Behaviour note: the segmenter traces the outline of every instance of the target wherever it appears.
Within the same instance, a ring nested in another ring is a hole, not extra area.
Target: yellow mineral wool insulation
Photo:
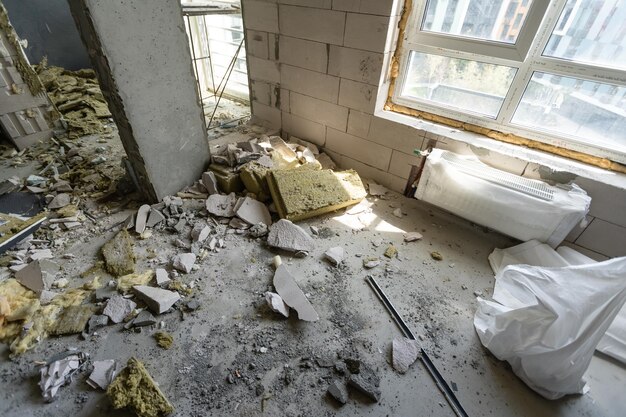
[[[128,292],[133,286],[138,285],[147,285],[152,279],[154,275],[154,270],[148,270],[142,273],[135,273],[122,276],[117,279],[117,288],[124,293]]]

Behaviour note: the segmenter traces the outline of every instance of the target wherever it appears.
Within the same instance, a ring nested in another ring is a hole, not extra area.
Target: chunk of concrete
[[[238,199],[234,193],[225,196],[217,194],[210,195],[206,201],[206,205],[207,211],[213,215],[220,217],[233,217],[235,214],[234,209]]]
[[[337,166],[333,160],[326,153],[322,153],[317,156],[317,160],[320,164],[323,170],[334,170],[338,167]]]
[[[144,232],[146,228],[148,219],[151,209],[150,205],[145,204],[140,207],[137,213],[135,221],[135,229],[136,233],[140,234]]]
[[[165,269],[161,268],[157,268],[155,272],[156,274],[156,282],[158,286],[163,286],[168,284],[171,280],[168,273]]]
[[[207,239],[211,232],[211,228],[207,225],[202,223],[197,223],[193,228],[191,232],[192,241],[201,243],[203,242]]]
[[[404,241],[407,242],[412,242],[420,240],[423,238],[422,234],[421,234],[417,232],[409,232],[404,235]]]
[[[180,295],[176,292],[154,287],[140,285],[132,287],[139,297],[145,302],[150,310],[156,314],[162,314],[168,310],[180,299]]]
[[[236,216],[243,220],[251,225],[255,225],[259,223],[263,223],[271,227],[272,221],[270,213],[266,205],[261,202],[251,198],[245,197],[239,201],[234,209]]]
[[[381,396],[381,392],[379,388],[380,380],[374,373],[372,370],[366,367],[363,367],[358,374],[351,374],[348,381],[350,387],[363,394],[374,402],[378,402]]]
[[[92,334],[93,332],[99,328],[104,327],[108,324],[109,318],[108,316],[104,315],[92,315],[89,320],[87,324],[87,326],[85,330],[87,335],[88,334]]]
[[[332,247],[325,252],[324,255],[327,260],[336,266],[340,265],[344,258],[345,254],[343,247]]]
[[[71,197],[69,194],[65,193],[60,193],[55,196],[52,201],[48,204],[48,208],[52,210],[54,210],[62,208],[70,204],[71,202]]]
[[[292,252],[300,252],[298,251],[311,252],[314,248],[314,242],[310,235],[300,227],[290,221],[285,219],[281,219],[270,227],[270,231],[267,240],[268,245]]]
[[[178,270],[187,274],[191,272],[196,260],[196,255],[192,253],[184,253],[175,256],[173,260],[173,267]]]
[[[398,337],[393,340],[392,347],[392,354],[393,366],[396,371],[403,374],[407,372],[409,368],[417,359],[420,353],[420,348],[417,341],[403,337]]]
[[[103,314],[109,317],[113,323],[119,323],[123,321],[136,307],[136,303],[130,300],[118,295],[110,298],[107,303],[103,311]]]
[[[146,310],[142,310],[132,321],[132,327],[141,327],[156,324],[157,320],[156,319],[150,312]]]
[[[155,226],[164,221],[165,221],[165,217],[161,212],[160,210],[153,208],[151,208],[147,221],[146,226],[151,228]]]
[[[328,394],[338,402],[343,405],[347,403],[348,399],[348,392],[345,385],[341,382],[335,379],[329,386],[327,390]]]
[[[381,263],[380,259],[376,258],[369,257],[364,259],[363,260],[363,266],[367,269],[371,269],[377,267]]]
[[[201,182],[207,191],[209,195],[217,194],[219,193],[217,181],[215,174],[211,171],[208,171],[203,173]]]
[[[15,273],[15,279],[27,288],[33,291],[39,296],[43,290],[48,290],[51,286],[55,276],[59,272],[59,267],[55,262],[44,259],[32,262]]]
[[[136,258],[133,249],[134,244],[132,239],[126,229],[123,229],[110,240],[104,245],[103,245],[101,250],[105,263],[107,271],[117,277],[133,273],[135,270],[135,264]]]
[[[86,381],[92,388],[106,390],[115,377],[117,373],[117,368],[115,360],[100,360],[98,361],[93,361],[93,370],[90,375]]]
[[[157,417],[166,415],[172,412],[173,408],[152,378],[142,363],[134,358],[129,358],[127,365],[115,378],[111,384],[107,387],[107,395],[110,399],[115,409],[127,408],[132,410],[140,417]]]
[[[372,196],[381,196],[385,195],[388,191],[389,190],[385,187],[381,185],[371,182],[370,181],[368,188],[369,194]]]
[[[265,292],[265,298],[270,309],[275,312],[282,314],[285,317],[289,317],[289,307],[285,303],[281,297],[281,296],[275,293],[271,292]]]
[[[284,265],[279,265],[276,271],[273,279],[273,283],[277,293],[287,305],[295,310],[298,314],[298,319],[306,321],[315,321],[319,319],[318,314],[306,297],[304,293],[297,284],[295,280]]]

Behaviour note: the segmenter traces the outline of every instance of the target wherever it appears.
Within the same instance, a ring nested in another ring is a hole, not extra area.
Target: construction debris
[[[156,318],[149,312],[146,310],[142,310],[129,324],[133,327],[141,327],[153,325],[157,322]]]
[[[170,349],[173,343],[173,338],[169,333],[161,331],[162,332],[157,332],[154,334],[154,338],[155,338],[158,346],[164,349]]]
[[[57,319],[55,325],[48,331],[52,335],[62,335],[82,333],[95,310],[94,306],[90,305],[81,305],[77,306],[70,306],[65,308]]]
[[[406,373],[411,365],[416,361],[420,353],[420,347],[417,341],[403,337],[398,337],[393,340],[392,347],[392,357],[394,369],[400,373]]]
[[[193,253],[184,253],[175,256],[173,260],[173,267],[178,270],[187,274],[191,272],[196,260],[196,255]]]
[[[285,317],[289,317],[289,308],[283,300],[280,295],[272,292],[265,292],[265,298],[269,307],[273,311],[281,314]]]
[[[127,408],[133,411],[140,417],[157,417],[166,415],[172,412],[173,408],[145,368],[142,362],[134,358],[130,358],[127,363],[127,366],[120,372],[107,389],[107,393],[115,409]]]
[[[118,372],[116,360],[101,360],[93,362],[93,369],[90,375],[86,381],[92,388],[106,390],[110,384],[111,384]]]
[[[109,317],[113,323],[120,323],[137,307],[136,303],[130,300],[118,295],[117,295],[110,298],[107,303],[105,309],[103,310],[103,314]]]
[[[352,373],[349,378],[348,385],[363,394],[374,402],[378,402],[381,396],[381,392],[379,388],[380,380],[378,376],[368,367],[362,365],[360,368],[358,373]]]
[[[29,289],[33,291],[37,294],[41,294],[42,291],[50,289],[54,280],[55,275],[59,270],[59,266],[55,263],[44,259],[32,262],[23,268],[16,272],[15,276],[16,280]]]
[[[105,263],[107,271],[117,277],[134,273],[136,264],[135,265],[136,259],[133,249],[133,241],[126,229],[123,229],[115,235],[116,236],[104,244],[101,250]]]
[[[67,125],[67,132],[69,139],[76,139],[85,135],[102,133],[107,131],[102,122],[111,117],[107,103],[102,94],[94,71],[90,69],[85,69],[77,71],[69,71],[59,67],[48,66],[45,58],[39,65],[33,66],[48,93],[49,97],[61,114]]]
[[[134,223],[135,223],[135,232],[139,234],[143,233],[146,229],[147,224],[149,215],[152,210],[150,205],[145,204],[140,207],[136,215]]]
[[[379,258],[372,257],[368,257],[368,258],[363,259],[363,266],[367,269],[371,269],[377,267],[381,262]]]
[[[329,386],[327,390],[328,394],[342,405],[347,403],[348,399],[348,392],[344,384],[337,380],[334,380]]]
[[[219,192],[217,182],[215,175],[212,171],[208,171],[208,172],[203,173],[201,182],[207,191],[208,195],[218,194]]]
[[[41,389],[44,400],[51,403],[56,398],[58,391],[61,387],[70,383],[75,375],[83,370],[88,365],[88,355],[82,352],[76,351],[69,351],[56,356],[47,362],[46,365],[40,368],[40,380],[39,385]]]
[[[148,286],[137,286],[133,287],[139,298],[143,300],[147,304],[148,308],[156,314],[161,314],[169,310],[180,298],[180,294],[176,292]]]
[[[265,204],[251,198],[247,197],[239,200],[234,209],[235,214],[241,219],[251,225],[262,223],[268,226],[271,226],[272,222],[271,216]]]
[[[306,297],[304,293],[297,284],[285,266],[281,264],[277,268],[274,276],[273,283],[277,293],[287,305],[295,310],[298,314],[298,319],[306,321],[317,321],[319,317],[316,311]]]
[[[60,209],[64,207],[65,207],[71,203],[71,197],[69,194],[65,193],[61,193],[59,194],[58,194],[52,199],[48,205],[48,208],[52,210]]]
[[[231,193],[227,195],[220,195],[218,194],[210,195],[206,201],[206,207],[210,214],[220,217],[233,217],[235,214],[234,210],[238,200],[235,193]]]
[[[398,252],[397,248],[393,245],[389,245],[385,251],[384,254],[384,256],[391,259],[397,257],[398,253]]]
[[[165,269],[161,268],[157,268],[155,272],[156,276],[156,284],[161,287],[167,285],[171,280],[168,273]]]
[[[300,227],[288,220],[282,219],[271,226],[267,240],[268,245],[274,247],[292,252],[311,252],[315,247],[313,239]]]
[[[345,255],[343,247],[335,247],[328,249],[324,254],[325,258],[330,261],[330,262],[336,266],[340,265],[343,260]]]
[[[352,170],[340,172],[336,172],[329,170],[309,170],[300,168],[300,169],[270,171],[267,178],[271,194],[279,214],[281,218],[295,221],[317,216],[359,203],[367,194],[357,173]]]
[[[420,240],[423,238],[422,234],[421,234],[417,232],[411,232],[404,234],[404,241],[407,242],[412,242]]]
[[[441,261],[444,259],[442,255],[438,252],[436,251],[434,251],[430,253],[430,255],[434,260]]]
[[[387,188],[381,185],[371,182],[368,185],[368,187],[369,195],[374,196],[383,196],[388,192]]]

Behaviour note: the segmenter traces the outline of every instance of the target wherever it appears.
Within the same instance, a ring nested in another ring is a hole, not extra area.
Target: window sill
[[[426,137],[435,139],[439,136],[499,154],[546,167],[555,172],[564,172],[621,189],[626,190],[626,175],[596,167],[541,151],[503,142],[498,141],[477,133],[456,129],[452,127],[428,121],[390,111],[378,110],[374,116],[405,125],[426,132]]]

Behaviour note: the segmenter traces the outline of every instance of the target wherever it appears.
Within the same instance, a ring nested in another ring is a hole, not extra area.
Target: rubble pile
[[[77,71],[70,71],[60,67],[48,66],[45,59],[40,64],[33,66],[51,100],[61,114],[67,126],[67,135],[69,139],[77,139],[82,136],[103,133],[108,133],[112,130],[103,124],[103,120],[112,118],[106,101],[103,96],[94,71],[90,69],[85,69]]]

